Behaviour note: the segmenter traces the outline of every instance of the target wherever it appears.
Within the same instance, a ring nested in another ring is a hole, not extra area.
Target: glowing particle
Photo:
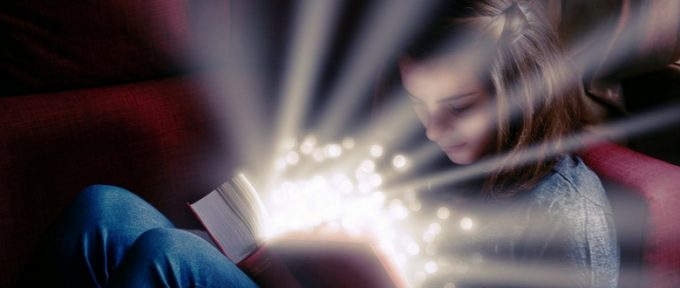
[[[342,155],[342,148],[340,145],[336,144],[330,144],[326,146],[326,150],[325,151],[329,158],[336,158]]]
[[[392,158],[392,163],[395,168],[400,169],[404,169],[406,166],[407,162],[406,157],[400,154],[397,155]]]
[[[349,137],[345,137],[342,141],[342,146],[346,149],[352,149],[355,145],[355,141],[353,138]]]
[[[407,253],[414,256],[419,254],[420,252],[420,248],[418,244],[414,243],[410,243],[407,247]]]
[[[468,217],[463,217],[460,221],[460,226],[462,230],[468,231],[472,229],[474,225],[473,220]]]
[[[382,184],[383,180],[381,176],[376,174],[374,174],[369,177],[368,182],[371,187],[378,187]]]
[[[437,216],[438,218],[443,220],[448,219],[449,215],[450,217],[450,212],[448,208],[446,207],[439,207],[437,211]]]
[[[428,261],[425,265],[425,271],[430,274],[433,274],[437,272],[439,267],[438,266],[434,261]]]
[[[363,161],[362,161],[359,167],[359,171],[365,173],[370,173],[375,171],[375,162],[371,160],[365,160]]]
[[[288,164],[293,165],[298,163],[300,159],[300,157],[298,153],[294,151],[289,151],[286,155],[285,160]]]
[[[378,205],[382,205],[384,202],[386,198],[385,194],[383,192],[377,191],[378,192],[373,192],[370,197],[373,202],[374,203]]]
[[[401,200],[397,199],[393,199],[389,204],[389,210],[392,216],[393,216],[398,219],[404,219],[408,217],[409,216],[409,212],[404,205]]]
[[[320,162],[326,159],[326,154],[324,150],[320,149],[317,149],[313,151],[313,155],[312,155],[315,161]]]
[[[313,135],[309,135],[304,138],[304,139],[301,145],[300,146],[300,151],[304,154],[311,154],[314,150],[317,141],[315,137]]]
[[[384,151],[383,147],[377,144],[371,146],[369,151],[371,155],[372,156],[376,158],[380,157],[382,156]]]
[[[428,227],[428,232],[429,232],[436,235],[440,233],[441,231],[441,226],[440,224],[435,222],[436,223],[431,223]]]

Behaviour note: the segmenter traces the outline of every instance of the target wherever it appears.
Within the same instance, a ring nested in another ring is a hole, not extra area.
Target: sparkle
[[[300,151],[304,154],[311,154],[314,150],[317,141],[315,136],[311,135],[307,135],[304,139],[301,145],[300,146]]]
[[[437,272],[439,268],[437,264],[433,261],[428,261],[425,265],[425,271],[430,274],[433,274]]]
[[[395,168],[399,169],[403,169],[405,168],[407,164],[407,160],[406,157],[400,154],[397,155],[392,158],[392,163]]]
[[[450,214],[450,212],[448,208],[446,207],[439,207],[437,211],[437,217],[440,219],[445,220],[449,218]]]
[[[327,145],[325,151],[327,156],[331,158],[336,158],[342,155],[342,148],[340,145],[336,144],[329,144],[331,145]]]
[[[293,151],[290,151],[286,154],[285,159],[286,163],[292,165],[296,164],[299,162],[300,158],[299,154],[297,152]]]
[[[460,226],[462,230],[468,231],[472,229],[474,225],[473,220],[468,217],[463,217],[460,221]]]
[[[343,139],[342,144],[343,148],[348,149],[352,149],[355,145],[355,141],[354,139],[350,137],[347,137]]]
[[[382,146],[377,144],[375,144],[371,146],[369,151],[370,151],[371,156],[378,158],[382,156],[384,152],[384,150]]]
[[[414,256],[419,254],[420,252],[420,248],[418,244],[414,243],[410,243],[407,248],[407,251],[409,254]]]
[[[326,154],[324,150],[320,149],[315,149],[312,154],[313,158],[318,162],[321,162],[325,160],[327,155]]]

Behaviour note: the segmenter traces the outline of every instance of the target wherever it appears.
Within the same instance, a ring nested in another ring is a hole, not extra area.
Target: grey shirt
[[[476,227],[468,231],[461,231],[441,244],[440,251],[448,255],[456,269],[446,277],[459,287],[616,287],[619,269],[619,248],[617,243],[613,215],[600,180],[578,157],[564,156],[555,166],[551,174],[547,175],[533,189],[504,202],[474,201],[462,201],[457,209],[461,217],[466,215],[475,220]]]

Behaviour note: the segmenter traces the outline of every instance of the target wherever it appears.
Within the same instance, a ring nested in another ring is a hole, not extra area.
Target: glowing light
[[[420,248],[418,244],[414,243],[410,243],[407,247],[407,253],[414,256],[419,254],[420,252]]]
[[[342,146],[346,149],[350,149],[354,148],[355,144],[355,140],[354,139],[350,137],[347,137],[342,140]]]
[[[407,161],[406,157],[400,154],[397,155],[392,158],[392,163],[395,168],[399,169],[403,169],[406,167]]]
[[[313,153],[317,141],[315,136],[311,135],[307,135],[304,139],[301,145],[300,146],[300,150],[302,153],[307,155]]]
[[[321,162],[325,160],[327,155],[326,154],[325,150],[321,149],[315,149],[312,153],[313,158],[318,162]]]
[[[389,208],[390,214],[394,217],[398,219],[404,219],[408,217],[409,216],[409,212],[405,207],[402,201],[398,199],[393,199],[389,204]]]
[[[359,167],[358,172],[367,173],[371,173],[375,171],[375,162],[371,160],[365,160],[363,161],[362,161]]]
[[[371,196],[371,200],[375,203],[381,205],[383,204],[386,198],[385,194],[382,192],[373,192]]]
[[[329,158],[336,158],[342,155],[342,148],[340,145],[336,144],[331,144],[326,146],[326,150],[325,151]]]
[[[425,271],[430,274],[433,274],[437,272],[439,268],[437,264],[433,261],[428,261],[425,265]]]
[[[298,163],[300,159],[300,157],[298,153],[294,151],[289,151],[286,155],[285,160],[287,164],[293,165]]]
[[[384,150],[382,146],[377,144],[375,144],[371,146],[369,151],[371,156],[378,158],[382,156],[384,152]]]
[[[467,231],[471,230],[474,226],[474,222],[468,217],[463,217],[460,221],[460,226],[463,230]]]
[[[441,225],[438,223],[432,223],[428,226],[428,230],[427,231],[433,234],[438,234],[442,231],[441,229]]]
[[[448,208],[446,207],[439,207],[437,211],[437,217],[440,219],[445,220],[449,218],[450,214],[450,212]]]

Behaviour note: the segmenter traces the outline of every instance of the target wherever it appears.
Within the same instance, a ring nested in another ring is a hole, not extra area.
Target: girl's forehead
[[[409,59],[403,59],[400,62],[400,70],[404,87],[414,96],[426,100],[436,100],[454,95],[481,90],[483,86],[478,76],[479,67],[477,67],[475,62],[468,58],[441,58],[425,61],[421,61],[417,62]]]

